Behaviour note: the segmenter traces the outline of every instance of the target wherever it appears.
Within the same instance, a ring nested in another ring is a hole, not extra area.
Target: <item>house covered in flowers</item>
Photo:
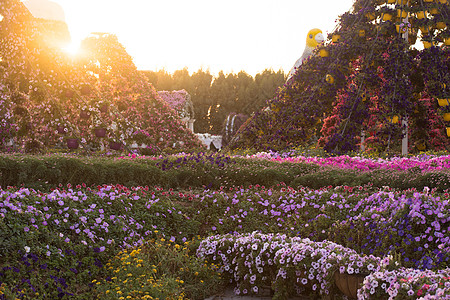
[[[182,123],[187,128],[194,132],[194,126],[195,118],[194,109],[190,94],[186,90],[182,90],[168,91],[158,91],[159,97],[167,103],[170,107],[176,111]]]

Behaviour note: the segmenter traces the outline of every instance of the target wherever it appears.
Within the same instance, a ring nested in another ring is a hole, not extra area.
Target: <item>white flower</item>
[[[25,246],[24,248],[26,253],[29,253],[31,249],[29,248],[31,247]]]

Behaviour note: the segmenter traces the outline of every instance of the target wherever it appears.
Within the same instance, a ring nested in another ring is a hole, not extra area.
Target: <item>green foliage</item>
[[[126,299],[130,296],[134,299],[151,299],[150,297],[162,299],[203,299],[216,293],[224,286],[215,264],[207,264],[196,258],[194,253],[190,250],[192,244],[199,244],[199,239],[193,239],[182,244],[176,244],[160,236],[150,240],[143,245],[134,249],[125,250],[120,252],[107,263],[106,267],[113,272],[114,276],[107,280],[93,281],[96,285],[96,295],[104,299],[117,299],[122,296]]]
[[[120,159],[93,157],[81,158],[74,156],[54,155],[40,156],[18,155],[4,155],[0,157],[0,186],[4,187],[13,186],[25,186],[31,188],[46,190],[67,184],[92,186],[106,184],[119,184],[129,186],[160,186],[168,188],[209,188],[216,189],[222,186],[226,187],[256,185],[271,187],[281,183],[294,187],[307,187],[317,189],[330,186],[368,186],[378,187],[389,186],[396,189],[415,188],[422,191],[424,187],[441,191],[449,189],[450,175],[444,170],[423,173],[416,169],[404,170],[382,170],[358,171],[333,167],[328,167],[305,163],[276,162],[256,159],[232,158],[219,154],[207,154],[201,152],[189,154],[183,157],[177,156],[171,156],[161,158],[143,157],[125,157]]]
[[[195,132],[206,132],[216,134],[220,134],[226,116],[232,112],[250,115],[262,108],[266,105],[267,100],[273,98],[278,88],[284,84],[285,76],[282,70],[277,72],[267,69],[253,77],[241,70],[238,74],[231,73],[227,75],[222,71],[215,77],[207,71],[199,70],[191,74],[185,69],[176,71],[171,75],[164,70],[156,71],[141,71],[149,80],[157,90],[177,90],[184,89],[190,94],[194,105],[196,120],[195,125]]]

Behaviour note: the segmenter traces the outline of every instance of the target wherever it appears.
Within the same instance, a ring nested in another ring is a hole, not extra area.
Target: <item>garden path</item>
[[[228,286],[223,292],[205,299],[206,300],[271,300],[270,292],[264,292],[257,296],[253,295],[254,296],[246,295],[235,295],[233,286]],[[305,296],[301,296],[303,297],[294,297],[287,299],[290,300],[312,300],[312,298]]]

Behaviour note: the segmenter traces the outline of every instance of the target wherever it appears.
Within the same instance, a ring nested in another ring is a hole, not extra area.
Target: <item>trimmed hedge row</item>
[[[42,190],[54,188],[61,184],[85,184],[89,186],[105,184],[119,184],[127,186],[159,186],[167,188],[208,188],[215,189],[221,186],[245,186],[258,184],[270,187],[283,182],[292,187],[304,186],[316,189],[329,186],[358,186],[371,185],[375,187],[389,186],[393,188],[403,189],[414,188],[421,190],[425,187],[435,188],[439,191],[444,191],[450,188],[450,173],[444,170],[425,173],[408,171],[378,170],[364,172],[345,169],[339,169],[308,164],[294,163],[279,163],[261,160],[251,160],[199,153],[181,157],[177,156],[157,159],[145,159],[141,158],[127,159],[121,159],[90,157],[76,157],[56,155],[51,156],[5,155],[0,156],[0,186],[4,188],[8,186],[24,186]]]

